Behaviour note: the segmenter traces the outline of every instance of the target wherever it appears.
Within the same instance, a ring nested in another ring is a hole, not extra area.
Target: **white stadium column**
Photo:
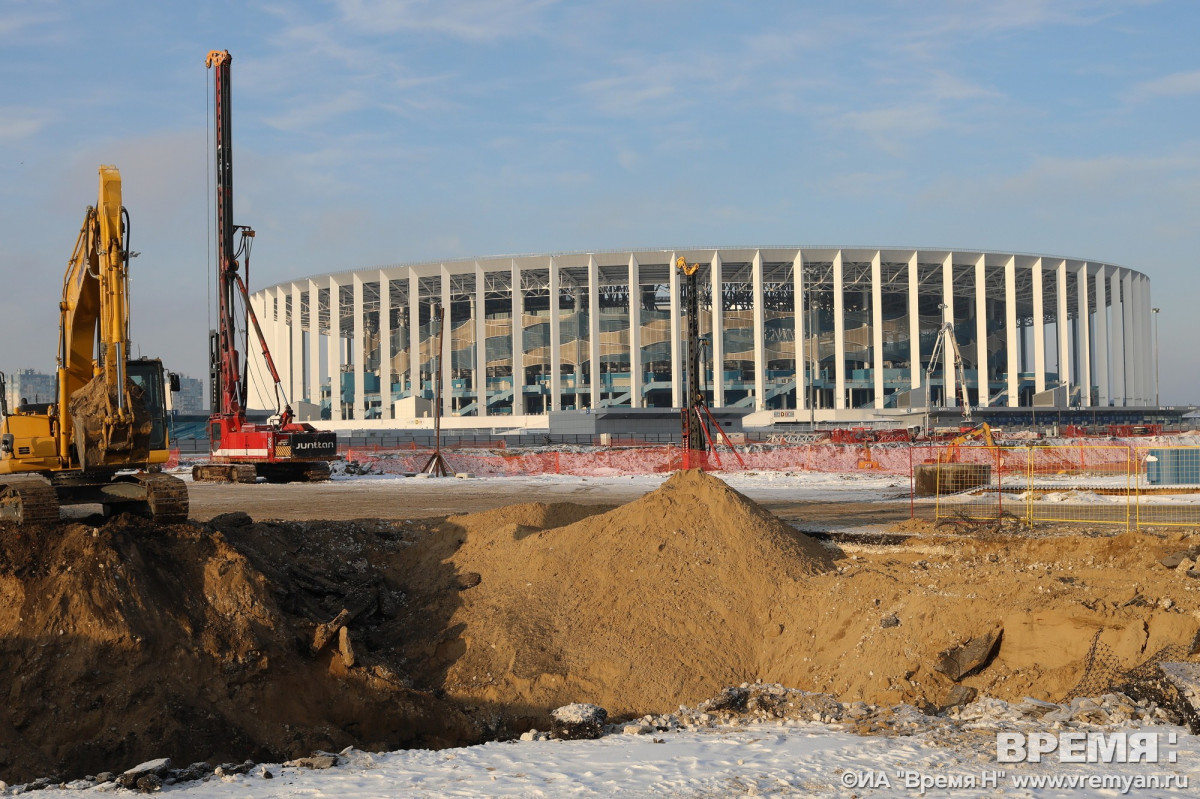
[[[520,266],[514,258],[511,263],[512,279],[512,313],[513,325],[512,332],[513,416],[525,415],[524,383],[525,379],[524,358],[524,319],[524,301]]]
[[[451,308],[450,275],[446,267],[443,263],[440,267],[440,302],[442,310],[442,323],[441,350],[438,354],[438,364],[441,372],[442,392],[442,406],[438,412],[444,417],[452,415],[453,409],[453,394],[452,370],[454,347],[454,341]]]
[[[322,340],[320,332],[320,292],[317,283],[310,279],[308,283],[309,311],[309,348],[308,353],[309,361],[308,370],[309,386],[308,401],[313,404],[319,406],[321,402],[321,360]]]
[[[264,289],[249,296],[251,306],[260,321],[260,325],[265,326],[264,335],[273,339],[274,335],[273,295],[270,289]],[[250,407],[262,407],[266,404],[257,380],[248,380],[248,394],[247,401]],[[253,373],[251,369],[259,369],[258,365],[261,361],[261,353],[251,346],[246,354],[246,361],[242,366],[248,376]]]
[[[290,325],[290,356],[289,360],[290,380],[288,399],[293,403],[293,410],[296,404],[303,399],[304,385],[304,358],[302,300],[302,293],[299,283],[292,283],[290,287],[292,310]]]
[[[989,365],[988,354],[986,260],[985,256],[980,254],[975,265],[975,297],[977,380],[977,406],[986,407],[990,405]]]
[[[273,361],[280,378],[280,383],[284,391],[290,392],[291,386],[290,382],[291,370],[290,343],[287,318],[288,291],[281,284],[273,289],[277,312],[273,329],[273,340],[269,346]],[[277,402],[271,376],[268,370],[258,372],[266,386],[267,408],[275,409]],[[250,344],[253,350],[253,339]]]
[[[1005,307],[1007,383],[1007,407],[1019,407],[1019,377],[1023,358],[1018,345],[1018,328],[1016,302],[1015,256],[1010,256],[1004,266],[1005,298]]]
[[[1138,332],[1136,361],[1139,367],[1139,378],[1141,405],[1146,406],[1152,405],[1152,359],[1150,355],[1152,348],[1149,332],[1148,283],[1144,277],[1138,275],[1133,279],[1137,303],[1134,310]]]
[[[362,420],[366,418],[365,375],[365,327],[364,288],[361,276],[356,272],[353,276],[353,333],[352,356],[354,368],[354,420]]]
[[[753,327],[754,344],[753,348],[755,381],[753,409],[757,411],[765,409],[766,375],[765,326],[763,288],[763,264],[760,250],[756,251],[752,261]]]
[[[795,357],[796,392],[795,409],[807,409],[807,386],[811,377],[806,374],[807,362],[808,361],[805,342],[806,325],[805,314],[805,296],[806,288],[803,276],[803,258],[802,251],[797,251],[793,261],[793,293]]]
[[[881,260],[881,253],[877,250],[872,258],[871,275],[872,339],[873,363],[873,380],[874,408],[884,408],[885,393],[883,343],[882,283]]]
[[[1098,404],[1103,407],[1108,407],[1110,398],[1109,381],[1109,344],[1107,294],[1107,272],[1105,266],[1097,266],[1097,271],[1094,277],[1094,286],[1096,310],[1095,321],[1095,354],[1096,380],[1098,388]]]
[[[723,277],[722,260],[719,252],[714,252],[711,263],[712,308],[711,355],[713,378],[711,389],[713,394],[713,407],[724,407],[724,346],[723,333],[724,329],[723,310]]]
[[[1090,335],[1089,324],[1090,320],[1088,282],[1088,264],[1083,262],[1077,272],[1077,332],[1076,345],[1079,361],[1079,368],[1076,378],[1081,390],[1081,406],[1088,407],[1092,406],[1091,396],[1092,380]]]
[[[1112,389],[1114,405],[1122,407],[1129,404],[1126,387],[1125,366],[1125,317],[1122,296],[1122,284],[1121,269],[1115,268],[1110,277],[1110,299],[1112,332],[1110,349],[1112,365]]]
[[[1061,260],[1056,268],[1056,311],[1055,315],[1058,349],[1058,375],[1059,385],[1064,389],[1066,396],[1064,402],[1069,405],[1070,401],[1072,380],[1071,359],[1071,349],[1069,333],[1069,321],[1067,275],[1066,260]]]
[[[549,265],[550,321],[549,325],[550,339],[550,363],[551,367],[550,380],[550,395],[548,409],[554,411],[560,410],[562,390],[561,381],[561,334],[560,291],[560,268],[555,258],[551,256]]]
[[[678,408],[682,406],[682,376],[680,346],[681,332],[681,307],[679,295],[680,290],[679,271],[676,267],[677,253],[672,252],[668,264],[669,310],[670,316],[670,365],[672,408]]]
[[[942,265],[942,304],[944,305],[941,323],[954,325],[955,319],[953,284],[953,253],[947,253]],[[943,406],[949,408],[956,406],[957,386],[957,375],[953,366],[953,353],[943,350],[942,359],[943,385]],[[966,386],[962,387],[965,395]],[[955,334],[957,342],[957,330]]]
[[[1137,360],[1138,356],[1134,310],[1136,302],[1133,292],[1133,280],[1131,271],[1126,270],[1122,276],[1123,359],[1126,405],[1141,405],[1140,383]]]
[[[423,392],[421,367],[422,363],[420,319],[420,280],[414,269],[409,268],[409,323],[408,327],[409,337],[408,349],[409,363],[410,396],[414,398],[421,397]],[[420,414],[418,404],[413,402],[414,414]]]
[[[475,373],[474,385],[477,409],[476,415],[480,417],[488,415],[487,339],[486,316],[486,272],[477,260],[474,264],[475,286],[474,320],[476,348],[474,369]]]
[[[835,255],[833,263],[833,298],[835,369],[834,409],[846,409],[845,336],[843,282],[843,266],[842,251],[838,250]]]
[[[910,384],[913,389],[921,387],[923,378],[923,363],[920,342],[919,293],[919,253],[915,250],[908,260],[907,285],[907,305],[909,332],[910,362]]]
[[[641,294],[639,262],[631,254],[628,264],[629,298],[629,340],[630,362],[630,408],[640,408],[643,404],[643,370],[641,346]]]
[[[390,278],[381,269],[378,276],[379,282],[379,323],[378,328],[379,358],[380,419],[393,419],[393,406],[391,396],[392,371]]]
[[[1146,400],[1147,393],[1144,372],[1144,366],[1147,360],[1143,326],[1141,279],[1134,273],[1130,272],[1129,278],[1132,301],[1130,309],[1132,318],[1131,327],[1132,335],[1127,334],[1126,341],[1130,355],[1127,364],[1127,371],[1132,370],[1134,405],[1143,406],[1148,404]]]
[[[600,408],[602,384],[600,326],[599,287],[599,268],[594,256],[589,256],[588,263],[589,340],[590,382],[590,408],[595,409]]]
[[[1144,355],[1140,359],[1143,366],[1144,404],[1148,406],[1154,406],[1155,400],[1154,351],[1156,344],[1153,337],[1153,317],[1151,295],[1151,283],[1149,277],[1141,276],[1140,280],[1141,286],[1141,313],[1143,336],[1143,345],[1141,351]]]
[[[1043,265],[1042,258],[1037,258],[1032,266],[1034,361],[1035,383],[1035,392],[1040,393],[1046,390],[1046,347],[1044,317]]]
[[[343,416],[341,381],[341,358],[342,346],[340,328],[340,287],[335,277],[329,276],[329,297],[330,331],[327,353],[328,368],[330,376],[330,397],[331,407],[330,416],[333,421],[341,420]]]

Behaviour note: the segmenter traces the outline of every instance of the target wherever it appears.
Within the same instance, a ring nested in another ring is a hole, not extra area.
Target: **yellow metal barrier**
[[[1139,446],[1134,450],[1137,467],[1134,500],[1135,523],[1137,527],[1157,527],[1161,526],[1200,527],[1200,446]]]
[[[1026,507],[1025,519],[1030,523],[1115,524],[1129,527],[1133,516],[1131,509],[1134,480],[1134,454],[1129,446],[1085,443],[1081,442],[1064,445],[1044,445],[1028,447],[1029,466],[1025,491]]]
[[[1014,517],[1031,524],[1117,525],[1128,528],[1167,526],[1200,528],[1200,446],[1138,446],[1076,442],[1068,444],[1006,447],[952,445],[919,449],[922,469],[936,468],[933,496],[934,519],[979,523]]]
[[[931,449],[935,456],[926,463],[936,467],[934,498],[934,518],[939,521],[946,520],[972,523],[992,521],[1015,515],[1011,507],[1017,500],[1010,494],[1012,486],[1018,486],[1023,482],[1026,469],[1026,457],[1024,448],[1001,447],[981,445],[948,445]]]

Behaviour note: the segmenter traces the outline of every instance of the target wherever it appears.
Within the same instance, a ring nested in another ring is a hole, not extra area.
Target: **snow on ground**
[[[825,725],[787,722],[641,735],[610,735],[594,741],[514,741],[438,751],[416,750],[377,754],[348,749],[333,769],[318,770],[269,764],[247,774],[169,786],[164,790],[185,799],[268,799],[274,797],[512,797],[598,797],[623,796],[696,797],[764,796],[957,797],[989,796],[1054,797],[1188,795],[1200,780],[1200,740],[1175,727],[1157,728],[1161,763],[1059,763],[1056,752],[1041,763],[997,763],[994,730],[985,730],[968,746],[948,749],[922,737],[861,736]],[[1113,787],[1097,789],[1071,780],[1105,780]],[[1060,785],[1024,782],[1057,779]]]
[[[907,501],[910,486],[908,476],[860,473],[799,472],[713,472],[736,490],[755,500],[791,498],[815,501],[880,501],[903,498]],[[523,488],[536,487],[540,490],[567,495],[593,489],[618,489],[648,492],[659,488],[671,473],[654,474],[587,476],[547,474],[504,477],[473,477],[467,479],[483,481],[490,485],[519,497]],[[394,486],[396,482],[438,478],[425,476],[407,477],[392,475],[335,475],[335,481],[352,481],[359,485],[378,485],[382,491]]]

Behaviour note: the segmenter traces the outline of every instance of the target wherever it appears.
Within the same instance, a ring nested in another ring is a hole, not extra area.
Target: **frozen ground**
[[[908,497],[910,480],[906,477],[865,473],[791,472],[713,472],[716,476],[740,492],[757,501],[781,498],[821,501],[842,501],[850,499],[865,502],[881,501]],[[523,489],[532,488],[567,495],[604,491],[608,489],[645,493],[659,488],[672,473],[659,473],[640,475],[579,476],[550,474],[504,477],[472,477],[467,479],[484,482],[500,491],[511,492],[516,498]],[[397,484],[423,480],[445,480],[453,478],[403,477],[388,475],[341,475],[334,478],[337,482],[352,481],[360,485],[378,486],[383,491]]]
[[[1060,764],[1055,754],[1043,763],[998,764],[992,731],[984,730],[967,746],[946,749],[922,737],[861,736],[822,725],[765,724],[642,735],[610,735],[595,741],[519,741],[437,751],[419,750],[377,754],[348,749],[334,768],[322,770],[268,764],[243,775],[166,787],[166,791],[191,799],[302,797],[556,797],[652,796],[663,797],[806,796],[913,797],[1012,796],[1016,797],[1189,796],[1200,779],[1200,741],[1177,728],[1159,728],[1162,761],[1175,754],[1175,763]],[[1081,780],[1096,780],[1110,788],[1094,788]]]

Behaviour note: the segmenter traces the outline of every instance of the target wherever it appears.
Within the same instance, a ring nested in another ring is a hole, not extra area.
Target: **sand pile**
[[[685,472],[635,502],[603,513],[577,506],[521,505],[450,519],[424,543],[424,572],[450,566],[456,575],[452,594],[412,584],[414,604],[446,622],[433,639],[407,649],[421,687],[443,689],[453,698],[514,728],[544,722],[549,709],[574,701],[602,704],[616,717],[663,711],[713,695],[725,686],[760,680],[882,704],[905,702],[933,710],[979,693],[1015,701],[1027,696],[1058,702],[1083,678],[1096,632],[1115,663],[1131,668],[1167,645],[1194,651],[1200,619],[1200,581],[1162,566],[1158,559],[1188,541],[1134,533],[1117,536],[967,537],[930,530],[894,547],[829,548],[797,533],[722,482],[701,472]],[[996,642],[980,665],[961,675],[938,669],[946,652],[991,635]]]
[[[757,677],[762,643],[783,632],[782,620],[800,582],[832,567],[831,551],[799,534],[718,479],[696,470],[674,474],[660,489],[624,506],[565,525],[571,516],[558,510],[559,524],[526,525],[545,506],[522,506],[446,520],[446,535],[459,531],[464,542],[452,558],[459,575],[479,574],[478,584],[464,592],[451,620],[453,639],[444,643],[443,654],[451,658],[443,685],[451,696],[504,704],[517,713],[520,707],[551,708],[575,699],[597,702],[618,715],[700,700],[722,687]]]
[[[404,744],[461,742],[476,735],[464,718],[443,702],[405,688],[397,674],[363,648],[362,667],[347,669],[337,652],[307,653],[315,625],[332,617],[361,583],[327,568],[309,570],[306,582],[284,571],[267,576],[260,566],[279,562],[283,547],[273,546],[257,565],[216,529],[190,525],[156,526],[146,520],[125,516],[94,524],[66,523],[24,528],[0,524],[0,668],[5,676],[0,709],[0,779],[14,783],[40,776],[74,777],[105,770],[121,770],[156,757],[169,756],[178,762],[283,759],[358,743],[393,749]],[[354,636],[380,616],[370,609],[356,621]],[[249,540],[252,526],[229,530]]]

